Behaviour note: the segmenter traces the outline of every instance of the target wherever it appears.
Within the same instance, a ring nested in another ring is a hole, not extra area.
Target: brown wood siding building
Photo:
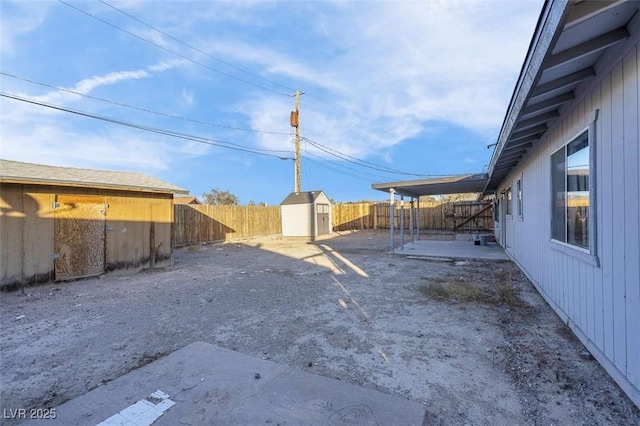
[[[132,268],[138,269],[172,264],[173,193],[186,191],[173,185],[136,173],[99,171],[46,166],[0,160],[0,289],[11,289],[26,285],[91,276],[115,269]]]

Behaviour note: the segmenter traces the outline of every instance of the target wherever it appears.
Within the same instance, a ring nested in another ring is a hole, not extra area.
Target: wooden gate
[[[105,203],[104,197],[94,196],[59,195],[55,204],[54,219],[55,280],[65,280],[101,274],[105,269]]]
[[[419,211],[419,216],[415,223],[419,223],[420,229],[431,230],[442,230],[466,233],[485,232],[489,233],[493,232],[493,210],[492,203],[486,199],[482,201],[461,201],[430,205],[421,204]],[[388,229],[390,225],[390,203],[378,203],[373,206],[375,227],[379,229]],[[401,211],[404,216],[405,229],[409,227],[410,213],[409,203],[405,203],[405,207],[401,210],[398,202],[394,209],[394,227],[399,230]],[[418,211],[415,211],[417,217]]]
[[[493,206],[491,201],[486,200],[480,201],[461,201],[453,203],[453,212],[452,216],[454,221],[454,225],[453,230],[459,232],[491,232],[493,228]]]
[[[317,204],[317,223],[318,235],[325,235],[330,233],[329,224],[329,204]]]

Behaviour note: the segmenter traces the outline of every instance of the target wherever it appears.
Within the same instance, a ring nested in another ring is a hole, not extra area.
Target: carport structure
[[[390,193],[390,251],[393,252],[395,248],[395,225],[394,221],[395,213],[395,198],[396,194],[400,196],[400,224],[401,246],[404,246],[404,197],[409,197],[409,206],[410,212],[409,227],[412,243],[414,236],[414,216],[415,218],[415,235],[419,240],[420,234],[420,207],[419,196],[440,195],[467,193],[483,193],[489,178],[487,173],[478,174],[465,174],[425,179],[372,184],[372,189]]]

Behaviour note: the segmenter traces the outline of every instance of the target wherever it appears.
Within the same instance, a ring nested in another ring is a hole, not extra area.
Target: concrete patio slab
[[[498,243],[490,242],[486,246],[474,245],[473,240],[457,240],[417,240],[405,244],[403,248],[394,250],[396,254],[410,256],[436,258],[461,259],[488,260],[510,260],[502,247]]]
[[[114,424],[142,426],[187,424],[192,425],[254,425],[259,424],[286,425],[422,425],[427,410],[421,404],[272,362],[225,349],[203,342],[195,342],[165,357],[122,376],[56,408],[56,418],[23,423],[29,425],[79,425]]]

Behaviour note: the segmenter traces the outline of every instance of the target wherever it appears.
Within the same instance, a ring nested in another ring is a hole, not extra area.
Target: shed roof
[[[294,192],[290,193],[281,203],[280,205],[308,204],[313,203],[323,191],[317,190],[318,191],[298,192],[299,193]]]
[[[144,192],[188,194],[187,190],[153,177],[141,173],[74,168],[53,166],[13,161],[0,159],[0,183],[7,183],[32,184],[63,186],[84,187]]]
[[[202,204],[199,199],[195,196],[189,195],[175,195],[174,198],[174,204],[191,204],[200,205]]]
[[[401,181],[385,183],[372,184],[372,188],[380,191],[389,192],[392,188],[399,195],[415,197],[430,195],[435,195],[482,192],[488,180],[488,176],[485,172],[480,174],[467,174],[419,180]]]

